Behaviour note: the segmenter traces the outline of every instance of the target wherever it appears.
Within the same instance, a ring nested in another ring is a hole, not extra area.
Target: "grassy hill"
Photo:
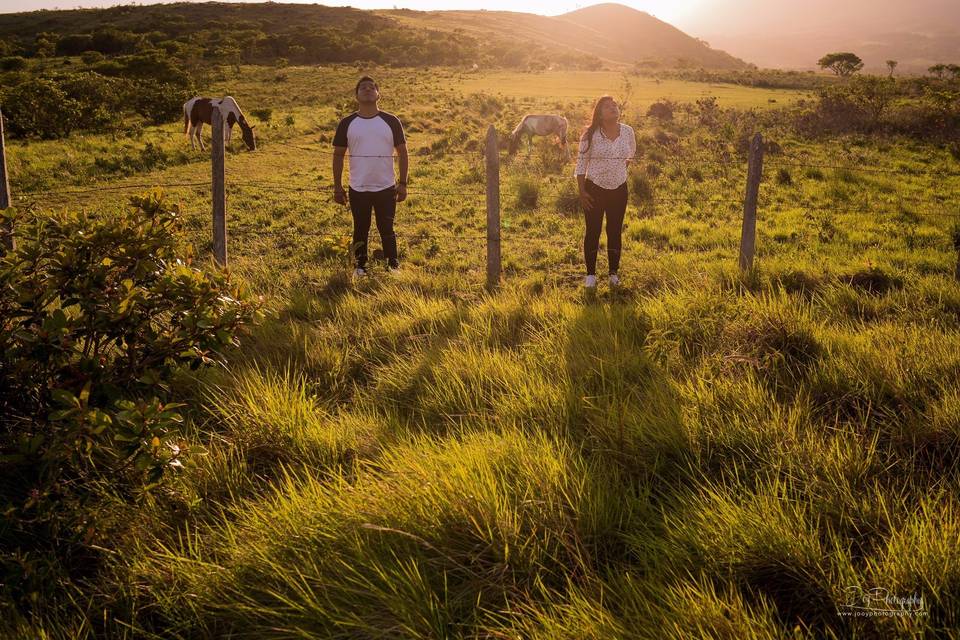
[[[295,62],[318,62],[364,60],[382,62],[524,67],[528,65],[597,68],[602,65],[629,66],[639,60],[655,61],[662,66],[688,65],[722,69],[743,68],[744,62],[711,48],[651,16],[621,5],[600,5],[554,18],[521,13],[474,11],[417,12],[408,10],[367,12],[345,7],[298,4],[249,4],[206,2],[23,13],[0,15],[0,52],[34,54],[43,49],[44,40],[53,49],[75,54],[84,46],[76,38],[110,28],[137,35],[126,39],[125,53],[157,46],[177,52],[185,42],[200,48],[203,59],[233,57],[244,62],[261,62],[283,57]]]
[[[879,638],[953,637],[960,626],[960,394],[960,294],[951,229],[960,206],[959,154],[925,140],[883,135],[800,136],[788,110],[732,109],[693,99],[706,86],[645,85],[637,105],[658,91],[677,100],[672,121],[657,121],[631,109],[625,118],[637,131],[639,156],[631,170],[620,289],[583,293],[582,222],[571,167],[547,140],[527,154],[502,160],[503,281],[497,292],[484,291],[485,168],[477,147],[489,124],[508,132],[527,108],[561,111],[578,128],[587,118],[597,86],[577,78],[582,95],[557,98],[555,74],[492,75],[482,95],[463,70],[367,68],[384,85],[383,107],[404,119],[411,149],[410,196],[396,216],[403,269],[391,274],[375,259],[366,280],[350,280],[350,213],[330,199],[331,137],[360,71],[352,64],[285,68],[226,67],[206,91],[233,94],[256,116],[259,149],[226,155],[230,274],[261,296],[265,317],[221,367],[181,373],[173,386],[186,418],[171,438],[185,462],[161,488],[132,494],[105,483],[91,487],[76,509],[79,552],[54,551],[4,525],[0,636],[12,638],[517,638],[528,639]],[[210,270],[210,155],[190,151],[178,122],[56,141],[12,140],[7,149],[17,224],[62,208],[113,211],[143,185],[163,185],[182,213],[178,240],[197,249],[193,264]],[[760,193],[756,270],[736,269],[746,168],[741,142],[756,130],[770,143]],[[741,87],[722,103],[757,107],[776,94]],[[854,616],[875,588],[894,599],[868,602],[903,615]]]
[[[721,51],[714,50],[705,44],[648,14],[622,5],[609,3],[597,5],[554,17],[512,12],[486,11],[441,11],[427,12],[395,11],[379,12],[414,25],[449,30],[457,29],[487,37],[499,38],[508,33],[511,39],[554,47],[567,47],[619,64],[632,64],[638,61],[655,60],[666,66],[681,64],[722,69],[744,68],[746,63]]]

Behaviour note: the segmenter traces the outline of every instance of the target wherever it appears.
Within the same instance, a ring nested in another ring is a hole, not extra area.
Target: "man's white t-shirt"
[[[349,185],[353,190],[366,192],[379,191],[396,186],[393,156],[395,147],[405,144],[405,138],[401,122],[395,115],[381,111],[374,116],[365,117],[356,112],[346,117],[339,123],[333,142],[334,147],[347,147],[349,155]]]

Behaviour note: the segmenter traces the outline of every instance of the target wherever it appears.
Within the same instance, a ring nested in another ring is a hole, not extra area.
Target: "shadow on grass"
[[[678,401],[664,373],[644,352],[643,345],[650,327],[648,319],[633,305],[603,304],[595,293],[586,293],[586,303],[569,327],[564,357],[569,382],[568,395],[570,436],[597,453],[609,456],[631,472],[644,476],[666,470],[665,461],[676,459],[683,450],[684,440]]]

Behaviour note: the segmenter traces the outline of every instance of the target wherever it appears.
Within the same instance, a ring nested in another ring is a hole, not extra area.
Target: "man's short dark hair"
[[[359,93],[359,88],[362,83],[367,82],[372,82],[375,88],[379,91],[379,88],[376,82],[372,77],[368,76],[364,76],[359,79],[355,88],[355,95]]]

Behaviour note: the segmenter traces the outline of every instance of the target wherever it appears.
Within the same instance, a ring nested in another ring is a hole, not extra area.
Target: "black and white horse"
[[[256,146],[253,130],[254,126],[249,125],[236,100],[230,96],[220,99],[215,99],[203,97],[194,97],[183,104],[184,116],[184,132],[190,140],[192,148],[195,149],[198,142],[202,152],[205,148],[201,136],[202,124],[212,124],[213,107],[218,107],[224,126],[224,138],[226,145],[230,145],[233,125],[238,124],[241,129],[243,140],[249,150],[254,151]]]
[[[528,114],[523,117],[521,121],[511,134],[510,139],[509,153],[512,155],[516,153],[523,137],[528,137],[528,145],[532,143],[532,136],[545,136],[556,135],[567,158],[569,159],[569,149],[567,145],[568,120],[564,117],[559,115],[540,115]]]

